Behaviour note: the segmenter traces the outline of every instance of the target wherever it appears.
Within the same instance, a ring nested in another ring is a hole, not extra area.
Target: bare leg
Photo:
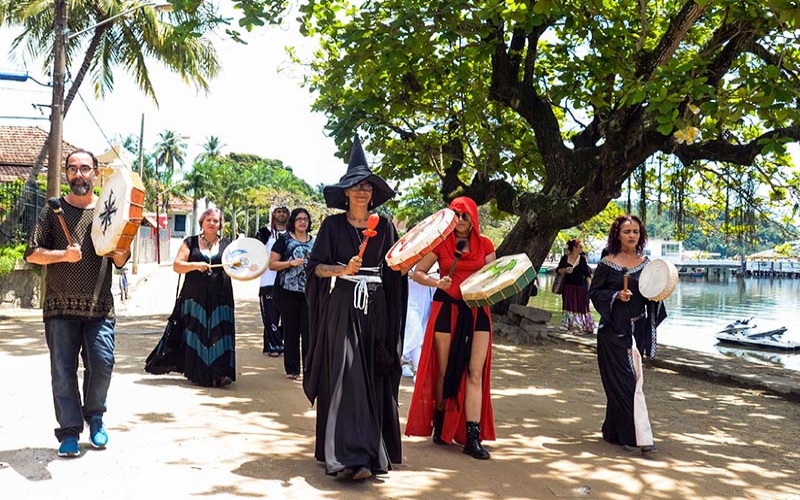
[[[465,400],[466,416],[466,421],[480,422],[482,399],[482,385],[483,371],[488,349],[490,335],[488,331],[476,331],[473,338],[467,379]]]
[[[440,410],[444,408],[443,395],[443,387],[450,345],[450,333],[446,332],[434,332],[434,349],[438,364],[438,371],[435,386],[436,409]]]

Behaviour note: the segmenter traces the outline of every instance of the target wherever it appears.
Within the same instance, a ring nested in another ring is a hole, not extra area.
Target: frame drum
[[[388,265],[394,270],[405,272],[409,270],[415,265],[428,253],[441,243],[455,228],[457,222],[454,211],[447,208],[438,211],[424,219],[410,230],[393,245],[386,255],[385,259]]]
[[[679,276],[676,267],[671,263],[661,258],[657,258],[650,261],[645,267],[640,275],[638,287],[640,292],[644,297],[653,301],[662,301],[669,297],[673,292],[677,285]]]
[[[268,264],[268,254],[264,243],[254,238],[245,237],[241,234],[237,239],[231,242],[226,248],[222,255],[221,259],[223,266],[223,270],[233,279],[245,281],[257,278],[266,271]]]
[[[116,250],[126,251],[130,249],[132,241],[136,236],[141,222],[145,195],[144,186],[138,174],[126,168],[119,168],[106,180],[94,210],[91,237],[97,254],[103,256]]]
[[[519,293],[535,279],[536,273],[528,256],[523,253],[501,257],[485,266],[467,278],[460,286],[462,297],[468,306],[473,307],[486,305],[490,306],[496,303]]]

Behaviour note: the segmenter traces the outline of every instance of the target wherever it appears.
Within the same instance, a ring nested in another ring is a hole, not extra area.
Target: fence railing
[[[37,186],[31,186],[21,182],[13,182],[9,183],[0,183],[0,244],[19,242],[25,241],[35,225],[38,217],[46,203],[46,192]]]

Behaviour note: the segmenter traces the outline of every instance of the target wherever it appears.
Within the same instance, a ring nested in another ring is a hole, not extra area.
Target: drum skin
[[[468,306],[473,307],[486,305],[490,306],[496,303],[519,293],[535,279],[536,273],[528,256],[523,253],[501,257],[486,265],[466,279],[461,285],[462,297]]]
[[[231,278],[244,281],[251,280],[259,277],[266,271],[268,264],[268,255],[265,245],[257,239],[246,237],[240,235],[237,239],[230,243],[226,248],[221,258],[223,269]]]
[[[119,168],[106,180],[94,210],[91,237],[97,254],[103,256],[116,250],[123,251],[129,250],[141,224],[145,194],[144,186],[138,174],[126,168]]]
[[[672,263],[660,258],[657,258],[650,261],[645,267],[639,277],[639,291],[644,297],[654,301],[662,301],[669,297],[674,291],[677,285],[679,277],[677,269]]]
[[[385,259],[390,268],[397,271],[406,272],[419,262],[423,257],[441,243],[455,228],[457,221],[453,210],[446,208],[438,211],[424,219],[410,230],[392,246],[386,255]]]

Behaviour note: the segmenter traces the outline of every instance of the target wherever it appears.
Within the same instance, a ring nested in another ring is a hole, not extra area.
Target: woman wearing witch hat
[[[398,406],[398,394],[401,375],[400,358],[408,289],[407,279],[400,273],[389,268],[384,261],[385,255],[397,239],[396,229],[389,219],[380,217],[372,235],[367,228],[371,209],[379,206],[394,196],[394,191],[369,169],[360,141],[356,135],[347,172],[337,184],[323,188],[327,206],[346,211],[329,217],[323,221],[307,265],[307,296],[309,303],[310,343],[303,380],[304,390],[309,400],[317,406],[315,458],[325,463],[327,474],[359,480],[390,471],[392,463],[400,463],[402,458]],[[366,236],[370,235],[361,258],[358,252]]]

